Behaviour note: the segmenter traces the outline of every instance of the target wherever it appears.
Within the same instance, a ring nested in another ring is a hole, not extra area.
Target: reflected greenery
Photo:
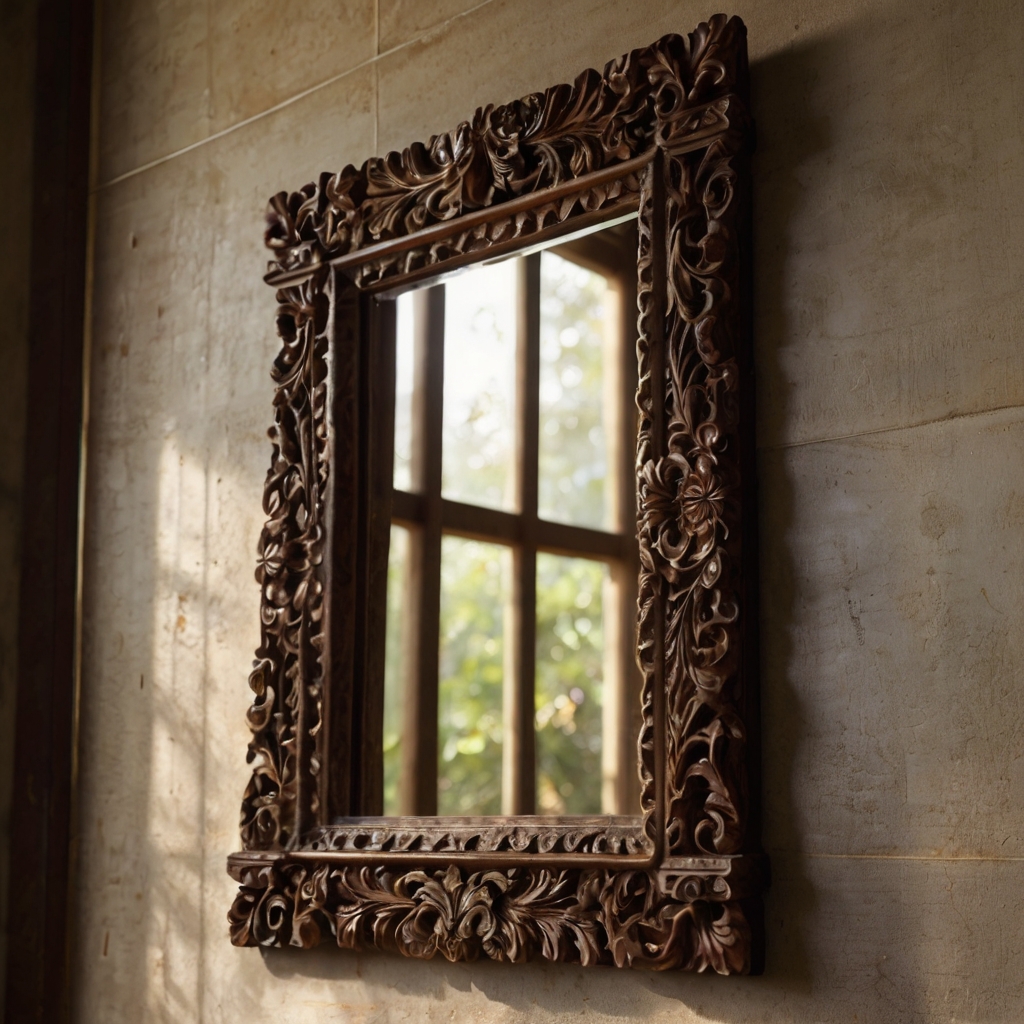
[[[442,539],[438,763],[438,809],[441,814],[500,814],[501,808],[502,715],[504,640],[504,617],[511,586],[511,551],[498,545],[447,536]]]
[[[509,552],[498,546],[446,536],[443,549],[439,718],[439,812],[450,814],[500,814],[501,805],[502,707],[504,615],[509,585]],[[603,631],[603,588],[609,572],[601,562],[543,554],[538,555],[536,715],[538,813],[569,814],[599,813],[601,805],[601,759]],[[408,544],[408,531],[393,526],[389,572],[385,691],[384,762],[385,814],[397,814],[402,722],[402,611]]]
[[[456,815],[501,813],[502,713],[506,621],[511,591],[511,551],[502,546],[446,535],[442,541],[438,746],[438,812]],[[544,518],[599,528],[608,527],[608,454],[603,420],[608,282],[601,276],[547,251],[541,255],[539,514]],[[593,814],[601,811],[602,684],[604,651],[603,596],[609,569],[598,561],[541,554],[537,558],[536,737],[537,811],[549,814]],[[515,392],[515,260],[462,274],[446,283],[445,366],[442,461],[444,496],[477,504],[509,508],[512,492]],[[408,531],[393,526],[388,575],[384,734],[384,811],[399,814],[403,681],[404,608],[409,542]],[[412,355],[412,304],[405,296],[399,303],[399,364],[396,403],[396,485],[410,487]]]
[[[384,783],[384,814],[399,814],[399,782],[401,771],[401,744],[405,682],[404,644],[408,622],[403,613],[405,599],[409,551],[409,531],[403,527],[391,525],[388,568],[384,698],[383,753]]]
[[[608,288],[606,278],[547,251],[541,257],[540,347],[539,514],[543,518],[600,528],[607,526],[607,515],[605,487],[609,464],[603,422],[603,356]]]
[[[603,612],[603,590],[609,568],[600,562],[541,553],[537,560],[536,749],[538,813],[589,814],[601,811],[602,686],[604,645]]]

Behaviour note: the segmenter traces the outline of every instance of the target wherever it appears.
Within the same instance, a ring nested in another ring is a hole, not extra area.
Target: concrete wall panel
[[[1024,522],[1024,366],[1020,341],[1024,203],[1020,5],[996,0],[968,12],[948,0],[737,3],[749,29],[759,148],[755,163],[755,262],[764,597],[765,842],[776,868],[768,905],[768,972],[760,980],[658,975],[552,966],[453,965],[347,953],[237,950],[228,944],[225,914],[235,888],[224,872],[246,776],[245,681],[258,633],[258,590],[252,578],[270,419],[274,294],[263,284],[262,211],[269,194],[453,126],[481,103],[504,101],[564,79],[672,30],[689,31],[707,11],[688,2],[457,0],[429,5],[367,0],[289,10],[234,0],[109,0],[104,9],[86,552],[81,854],[78,884],[75,1011],[80,1022],[463,1021],[1005,1022],[1024,1020],[1020,975],[1024,776],[1020,767],[1024,606],[1020,535]]]
[[[376,53],[376,19],[373,4],[363,0],[316,0],[286,8],[269,0],[236,0],[227,4],[211,0],[107,0],[99,5],[99,69],[98,182],[102,185],[152,162],[164,159],[370,61]]]

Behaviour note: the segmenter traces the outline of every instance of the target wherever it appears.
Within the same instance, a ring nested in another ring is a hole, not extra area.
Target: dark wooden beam
[[[364,296],[365,321],[370,329],[363,338],[361,435],[364,440],[362,466],[366,479],[361,482],[360,493],[365,495],[365,505],[360,509],[361,538],[358,564],[365,598],[357,612],[358,627],[362,635],[361,654],[353,681],[353,703],[358,715],[356,740],[359,757],[354,773],[351,803],[362,814],[383,814],[383,730],[388,568],[394,464],[395,389],[396,371],[396,301]]]
[[[536,253],[518,260],[517,307],[517,500],[520,529],[519,543],[513,548],[513,586],[510,635],[505,636],[506,656],[502,798],[502,813],[515,815],[532,814],[535,809],[535,744],[534,740],[536,635],[536,561],[538,537],[538,507],[540,255]]]
[[[17,701],[11,827],[6,1011],[8,1022],[63,1022],[70,1017],[69,991],[77,721],[77,626],[83,390],[92,33],[92,4],[86,0],[40,0],[38,11],[34,129],[28,386],[21,556]]]
[[[636,546],[634,539],[620,534],[538,519],[535,525],[537,551],[607,561],[619,561],[630,557]],[[522,543],[523,533],[522,518],[519,514],[442,499],[441,504],[441,526],[444,533],[478,540],[514,545]],[[424,523],[426,503],[424,496],[396,490],[393,495],[393,521],[410,529],[416,528]]]
[[[417,293],[414,300],[415,362],[413,400],[414,448],[412,456],[413,485],[423,501],[423,519],[418,527],[410,531],[409,627],[414,639],[406,662],[405,713],[402,736],[402,771],[398,797],[404,814],[429,815],[437,813],[437,763],[441,542],[441,509],[445,294],[443,285]]]

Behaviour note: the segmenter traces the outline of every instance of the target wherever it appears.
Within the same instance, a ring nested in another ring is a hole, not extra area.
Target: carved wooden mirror
[[[453,132],[272,199],[267,233],[283,348],[275,364],[275,424],[257,576],[262,588],[262,639],[251,678],[252,776],[242,806],[242,851],[228,858],[240,891],[228,916],[236,945],[377,947],[420,957],[556,960],[739,973],[760,971],[766,862],[759,849],[756,546],[749,266],[750,124],[744,25],[717,15],[686,38],[671,35],[575,80],[502,107],[486,107]]]

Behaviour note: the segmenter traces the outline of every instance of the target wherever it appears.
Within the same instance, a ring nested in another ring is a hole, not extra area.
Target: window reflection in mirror
[[[634,472],[636,217],[558,242],[539,252],[469,269],[434,287],[433,307],[411,291],[398,298],[394,485],[395,497],[388,576],[384,733],[384,813],[462,815],[636,813],[635,712],[639,688],[633,649],[636,565]],[[516,715],[517,682],[534,695],[530,743],[515,741],[525,714]],[[411,793],[429,765],[414,763],[436,747],[436,801]],[[444,361],[440,393],[426,394],[429,360]],[[436,623],[423,622],[431,586],[423,572],[437,576]],[[411,707],[436,707],[436,737],[426,728]],[[533,789],[512,806],[515,773]],[[409,696],[434,687],[426,704]],[[423,656],[423,637],[438,664]],[[530,757],[526,772],[514,757]]]

